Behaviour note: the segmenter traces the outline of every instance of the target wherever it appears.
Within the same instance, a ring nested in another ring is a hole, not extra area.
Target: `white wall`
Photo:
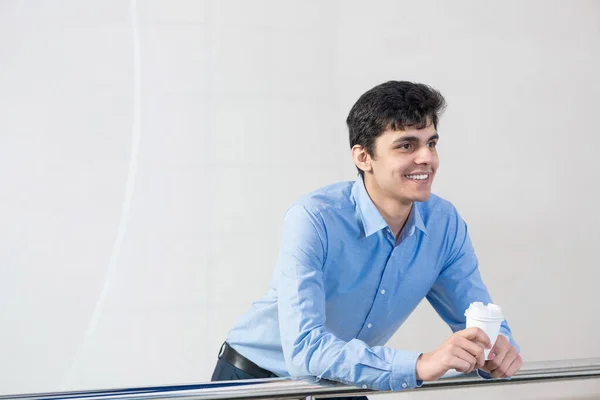
[[[356,177],[348,149],[345,117],[357,97],[374,85],[393,78],[425,82],[440,89],[450,104],[440,126],[441,169],[433,189],[454,203],[470,225],[482,272],[496,302],[503,306],[526,361],[600,356],[600,317],[595,296],[599,279],[597,245],[600,234],[599,195],[600,161],[595,158],[600,144],[596,121],[600,104],[600,1],[338,1],[240,1],[157,0],[84,2],[75,0],[0,0],[0,394],[208,381],[219,346],[235,319],[266,290],[274,262],[283,212],[297,196],[323,185]],[[600,394],[600,380],[449,391],[449,398],[575,398]],[[390,342],[391,347],[433,351],[450,333],[428,304],[422,304]],[[440,393],[404,394],[404,398],[429,399]]]

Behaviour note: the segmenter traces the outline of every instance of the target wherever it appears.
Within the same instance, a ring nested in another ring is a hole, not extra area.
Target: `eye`
[[[401,144],[397,147],[398,149],[407,150],[411,150],[412,148],[412,144],[410,143],[404,143],[402,144]]]
[[[437,144],[437,142],[433,141],[432,141],[428,143],[428,147],[431,148],[436,148]]]

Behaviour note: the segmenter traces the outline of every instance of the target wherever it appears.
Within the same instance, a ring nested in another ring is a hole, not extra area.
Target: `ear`
[[[354,162],[356,166],[364,172],[370,172],[372,169],[371,158],[364,147],[360,145],[354,145],[352,148],[352,157]]]

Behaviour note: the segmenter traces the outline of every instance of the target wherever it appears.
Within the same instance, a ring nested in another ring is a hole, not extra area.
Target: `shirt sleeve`
[[[381,346],[370,347],[363,341],[356,339],[345,342],[326,330],[326,302],[323,275],[323,268],[327,255],[327,239],[325,226],[320,215],[310,212],[302,205],[294,205],[288,211],[284,220],[282,243],[276,267],[276,288],[278,299],[279,322],[282,346],[287,369],[291,376],[312,376],[376,390],[401,390],[419,386],[423,383],[416,380],[416,362],[421,353],[394,349]]]
[[[481,277],[476,256],[468,232],[467,225],[453,208],[453,214],[448,227],[448,240],[445,244],[448,249],[448,256],[436,281],[427,296],[428,300],[440,316],[449,326],[455,332],[466,328],[466,319],[464,313],[471,303],[478,301],[486,304],[493,301]],[[521,351],[518,345],[514,340],[511,331],[505,319],[501,324],[500,333],[508,338],[512,346]]]

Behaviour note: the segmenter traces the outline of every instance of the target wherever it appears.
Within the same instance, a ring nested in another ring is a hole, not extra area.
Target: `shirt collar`
[[[419,203],[418,202],[414,202],[407,222],[407,226],[409,226],[411,230],[415,230],[412,228],[416,228],[420,230],[425,234],[428,234],[426,229],[421,215]]]
[[[377,209],[366,190],[362,177],[359,175],[354,184],[352,190],[352,195],[355,199],[364,230],[365,236],[367,237],[387,227],[388,225]],[[418,203],[414,203],[404,229],[412,235],[414,232],[414,227],[427,234],[425,226],[419,210]]]

